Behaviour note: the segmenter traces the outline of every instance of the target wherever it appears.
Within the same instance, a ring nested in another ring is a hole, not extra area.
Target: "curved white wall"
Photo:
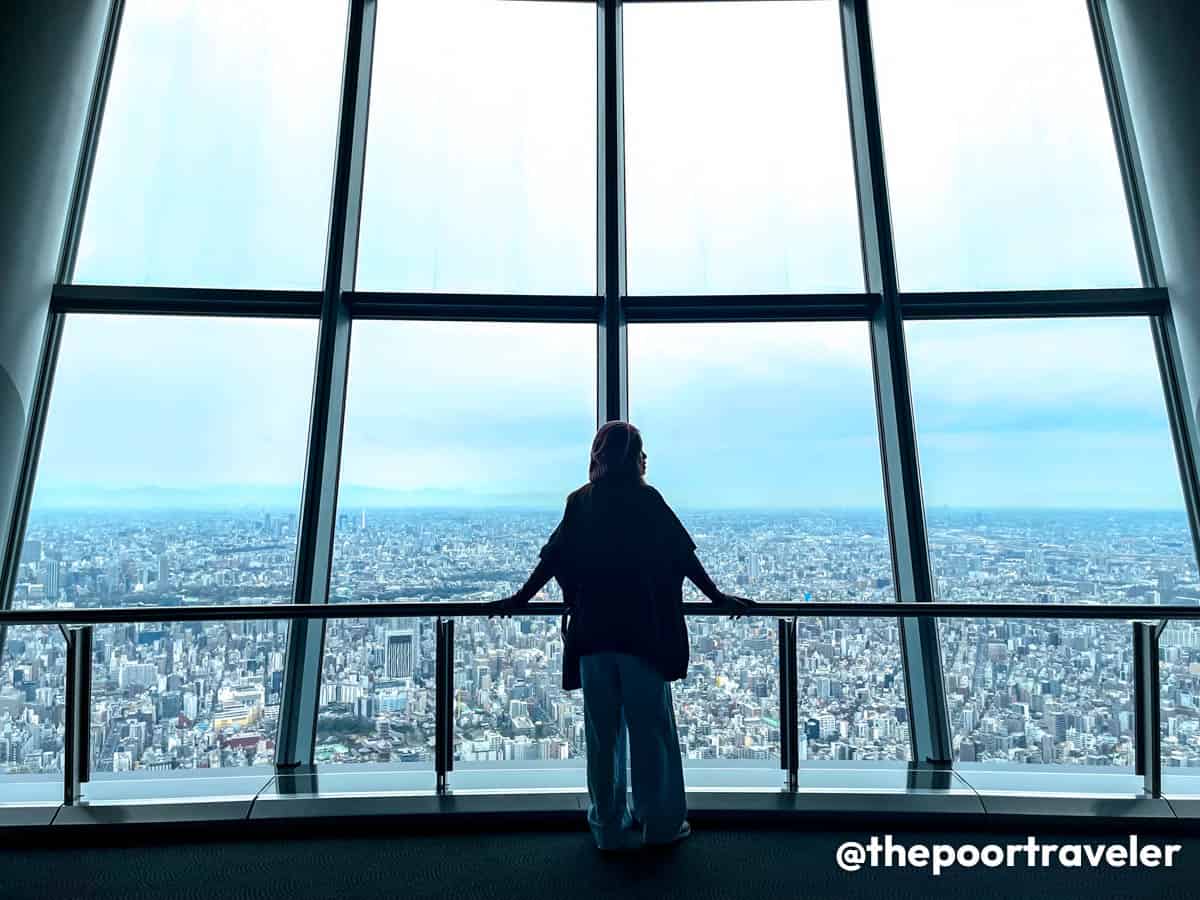
[[[13,488],[45,324],[50,294],[58,262],[70,196],[86,120],[88,105],[110,0],[8,0],[0,6],[0,81],[4,116],[0,128],[0,469],[0,541],[6,534]]]

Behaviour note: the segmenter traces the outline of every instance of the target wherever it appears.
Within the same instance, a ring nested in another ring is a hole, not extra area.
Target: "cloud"
[[[345,24],[342,3],[130,2],[126,11],[85,222],[78,274],[82,282],[317,288],[322,279]],[[358,287],[363,289],[589,293],[595,289],[595,14],[588,4],[381,4],[373,76]],[[891,195],[903,287],[957,289],[1109,286],[1131,283],[1136,267],[1092,39],[1083,3],[878,0],[872,7]],[[624,11],[629,285],[634,292],[861,290],[861,272],[836,2],[767,4],[633,5]],[[1174,505],[1179,491],[1149,328],[1139,319],[907,323],[906,336],[924,480],[931,502]],[[315,322],[70,316],[64,338],[39,472],[40,498],[103,489],[201,493],[206,485],[293,492],[302,479],[315,355]],[[646,431],[652,478],[687,505],[882,505],[869,339],[865,323],[630,326],[630,416]],[[341,482],[364,496],[556,497],[582,480],[596,417],[596,328],[587,325],[355,322]]]

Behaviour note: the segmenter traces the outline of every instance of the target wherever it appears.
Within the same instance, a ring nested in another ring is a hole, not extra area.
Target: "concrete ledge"
[[[1131,795],[1126,796],[1084,797],[1065,794],[1029,793],[1021,795],[1001,794],[981,794],[980,798],[986,813],[990,815],[1075,817],[1121,819],[1174,819],[1175,814],[1167,800]]]
[[[571,792],[547,792],[521,795],[495,793],[449,794],[444,795],[378,794],[338,794],[262,795],[255,802],[249,818],[253,820],[307,818],[438,816],[467,817],[495,815],[516,816],[568,816],[576,820],[586,808],[586,796]]]
[[[47,802],[40,803],[24,803],[0,804],[0,829],[46,826],[50,825],[61,807],[61,803]]]
[[[200,799],[126,801],[107,803],[86,803],[62,807],[52,823],[54,827],[107,826],[176,823],[194,823],[244,820],[248,818],[253,804],[253,798],[240,797],[232,798],[215,797]]]
[[[26,779],[9,780],[0,809],[0,825],[12,841],[25,828],[31,836],[47,826],[86,835],[92,826],[203,827],[207,822],[244,822],[235,832],[311,828],[317,820],[333,820],[350,829],[357,818],[366,827],[492,829],[502,822],[511,827],[585,827],[586,793],[573,782],[580,772],[528,766],[507,788],[490,786],[491,778],[465,778],[441,796],[434,791],[429,772],[414,768],[379,766],[295,774],[250,773],[233,775],[178,773],[140,777],[101,775],[85,786],[85,801],[68,807],[60,802],[61,781]],[[952,768],[854,765],[803,766],[797,792],[752,784],[772,771],[766,768],[719,787],[698,776],[688,792],[689,816],[706,823],[817,826],[822,822],[893,823],[917,828],[950,814],[958,827],[1047,827],[1048,823],[1093,824],[1099,828],[1126,828],[1134,820],[1155,828],[1171,823],[1187,828],[1200,826],[1200,779],[1168,780],[1164,798],[1152,799],[1140,791],[1144,779],[1130,772],[1056,771],[1019,767],[984,770],[968,766]]]

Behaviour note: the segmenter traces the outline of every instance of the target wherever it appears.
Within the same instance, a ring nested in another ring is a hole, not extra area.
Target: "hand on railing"
[[[723,594],[723,598],[720,603],[714,604],[731,611],[730,620],[740,618],[744,613],[752,609],[755,605],[754,601],[748,598],[729,594]]]
[[[517,610],[525,606],[514,594],[496,601],[492,601],[486,604],[489,619],[493,618],[498,615],[504,618],[508,618]]]

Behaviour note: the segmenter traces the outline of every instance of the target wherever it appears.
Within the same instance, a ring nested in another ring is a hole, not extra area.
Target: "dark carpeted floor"
[[[598,854],[586,832],[573,830],[474,834],[380,834],[369,829],[332,837],[278,837],[232,840],[169,835],[161,845],[144,833],[126,845],[89,845],[53,848],[24,843],[0,849],[0,898],[111,898],[183,900],[190,898],[389,898],[555,898],[567,900],[596,896],[729,900],[733,898],[956,898],[1091,898],[1114,897],[1194,898],[1200,885],[1200,837],[1144,834],[1142,842],[1183,844],[1174,868],[988,869],[953,869],[934,878],[927,869],[866,869],[852,875],[836,868],[833,851],[844,840],[866,841],[871,833],[749,828],[697,829],[690,840],[671,848],[618,855]],[[891,831],[903,843],[1023,843],[1024,833],[938,834]],[[1126,842],[1127,835],[1037,833],[1039,840],[1066,843]]]

